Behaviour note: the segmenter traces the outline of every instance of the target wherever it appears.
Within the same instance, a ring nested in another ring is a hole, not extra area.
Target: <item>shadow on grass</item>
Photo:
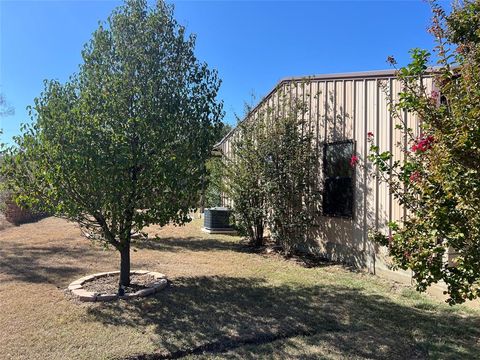
[[[259,279],[226,277],[191,277],[175,279],[171,287],[151,298],[127,302],[96,304],[88,309],[90,320],[116,326],[153,328],[158,351],[153,354],[139,354],[128,359],[167,359],[205,353],[228,353],[230,358],[279,358],[289,357],[308,358],[313,351],[326,351],[340,354],[340,358],[352,356],[375,359],[414,359],[431,357],[444,359],[475,358],[480,350],[477,340],[480,336],[480,319],[473,317],[465,317],[449,312],[431,312],[400,305],[382,296],[367,294],[357,289],[338,286],[272,286]],[[278,346],[265,346],[277,340],[283,340]],[[290,341],[295,337],[299,337],[300,341]],[[312,346],[318,350],[305,350]]]
[[[69,244],[63,245],[32,246],[20,244],[13,242],[2,241],[2,248],[0,248],[0,273],[8,276],[8,281],[20,281],[34,283],[50,283],[59,286],[66,286],[76,276],[83,275],[90,271],[89,263],[99,262],[100,253],[98,249],[81,247],[75,247]],[[82,262],[77,261],[81,258]]]
[[[132,246],[137,249],[146,249],[156,251],[176,252],[187,251],[199,252],[210,251],[228,251],[257,254],[265,256],[277,256],[292,261],[299,265],[307,268],[318,267],[326,267],[340,263],[309,253],[298,253],[285,257],[274,243],[269,240],[265,246],[258,247],[251,245],[247,240],[226,240],[209,238],[187,237],[178,238],[170,237],[162,238],[151,238],[143,240],[133,240]],[[357,268],[342,264],[343,266],[351,271],[357,271]]]
[[[210,250],[223,251],[250,252],[254,252],[255,249],[242,242],[229,240],[223,240],[211,238],[201,238],[192,236],[190,237],[173,237],[151,238],[143,240],[132,240],[132,246],[138,249],[143,249],[174,252],[187,251],[212,251]]]

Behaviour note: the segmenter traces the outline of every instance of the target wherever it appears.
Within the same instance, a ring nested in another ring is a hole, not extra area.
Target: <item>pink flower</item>
[[[374,136],[373,132],[368,132],[367,134],[368,138],[370,138],[374,137]]]
[[[353,154],[351,157],[350,162],[350,166],[352,167],[356,167],[354,166],[358,163],[359,159],[356,155]]]
[[[415,142],[411,149],[412,152],[424,152],[429,149],[431,149],[434,142],[434,137],[431,135],[424,137],[422,134],[419,139],[415,140]]]
[[[435,91],[434,89],[431,93],[431,98],[430,96],[429,100],[432,105],[436,105],[438,104],[439,96],[439,92]]]
[[[415,171],[410,175],[409,180],[410,178],[410,182],[418,182],[416,181],[420,180],[421,175],[420,172],[416,171]]]

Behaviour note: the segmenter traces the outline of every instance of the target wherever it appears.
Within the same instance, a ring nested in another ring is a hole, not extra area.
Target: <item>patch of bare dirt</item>
[[[119,284],[119,274],[113,274],[99,277],[88,281],[83,284],[83,288],[87,291],[94,292],[98,294],[114,294],[118,292]],[[136,274],[130,276],[130,285],[125,288],[125,292],[129,293],[133,293],[139,290],[145,289],[151,287],[151,283],[155,282],[155,278],[151,275],[147,274]]]

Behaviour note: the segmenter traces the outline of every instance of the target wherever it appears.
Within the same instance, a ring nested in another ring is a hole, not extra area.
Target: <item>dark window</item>
[[[324,145],[323,167],[324,175],[323,210],[323,215],[353,218],[354,178],[354,166],[350,163],[354,154],[354,142],[349,140],[340,142],[328,143]]]

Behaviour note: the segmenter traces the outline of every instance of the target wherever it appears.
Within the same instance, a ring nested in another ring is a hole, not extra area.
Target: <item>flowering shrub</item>
[[[353,154],[351,157],[350,161],[350,165],[351,167],[355,167],[359,160],[359,158],[355,155]]]
[[[418,291],[424,291],[433,283],[443,281],[447,284],[448,302],[454,304],[478,297],[480,293],[480,202],[480,19],[480,2],[468,0],[454,5],[451,13],[447,14],[436,2],[432,2],[433,18],[430,30],[438,44],[435,48],[439,67],[432,71],[428,66],[430,55],[426,50],[412,49],[412,63],[397,72],[403,90],[399,95],[398,101],[390,104],[392,115],[402,119],[401,114],[406,111],[416,114],[421,120],[421,135],[417,137],[414,131],[404,123],[397,128],[407,140],[409,146],[399,145],[404,155],[402,161],[393,158],[392,153],[380,149],[373,142],[373,134],[369,133],[370,151],[370,160],[376,165],[380,179],[388,183],[392,193],[407,210],[407,217],[401,221],[389,223],[390,234],[371,233],[373,240],[387,247],[396,267],[412,270]],[[434,76],[435,89],[429,92],[420,80],[427,75]],[[455,261],[447,261],[448,256],[455,257]],[[395,60],[389,57],[389,62],[395,66]]]
[[[413,172],[412,172],[409,178],[410,182],[412,183],[416,182],[420,180],[421,175],[419,171],[415,171]]]
[[[417,139],[415,139],[414,143],[411,148],[411,151],[416,153],[420,152],[424,152],[432,148],[433,143],[435,138],[431,135],[427,135],[429,136],[421,136]]]

